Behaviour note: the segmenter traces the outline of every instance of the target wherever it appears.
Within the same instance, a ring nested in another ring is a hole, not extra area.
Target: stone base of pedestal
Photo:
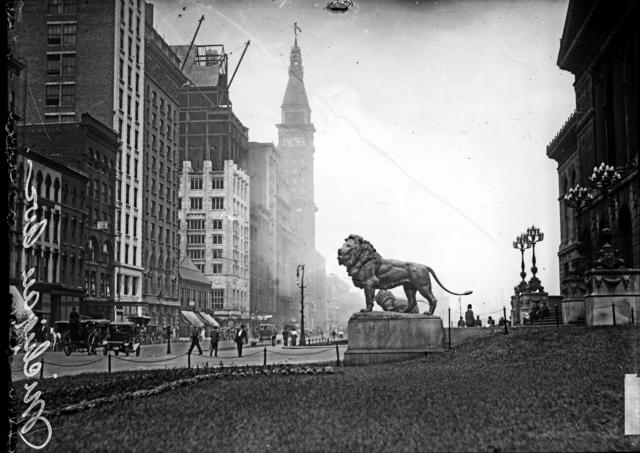
[[[585,303],[584,299],[566,299],[561,302],[563,322],[565,324],[574,323],[585,319]]]
[[[634,319],[637,315],[637,311],[640,306],[640,297],[626,296],[592,296],[590,295],[585,297],[585,304],[586,324],[590,326],[609,325],[613,325],[615,315],[615,324],[618,325],[632,323],[632,318],[631,311],[634,310]]]
[[[614,315],[616,325],[632,323],[632,318],[637,323],[638,310],[640,309],[640,269],[595,269],[586,273],[586,277],[591,291],[585,298],[585,312],[586,324],[590,326],[607,325],[614,325]]]
[[[355,365],[363,365],[404,360],[423,357],[430,352],[443,352],[444,330],[441,318],[424,314],[417,314],[390,312],[365,312],[352,315],[348,324],[348,348],[344,356],[344,364],[348,366]]]

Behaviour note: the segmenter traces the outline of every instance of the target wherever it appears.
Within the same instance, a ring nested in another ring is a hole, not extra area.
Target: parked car
[[[109,325],[109,331],[108,336],[103,340],[104,350],[104,354],[107,355],[109,351],[113,351],[117,356],[120,352],[124,352],[127,356],[132,353],[135,353],[138,357],[140,354],[140,340],[138,326],[131,322],[114,322]]]

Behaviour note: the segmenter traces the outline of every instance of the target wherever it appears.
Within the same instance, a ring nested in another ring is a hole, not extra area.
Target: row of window
[[[187,233],[187,245],[205,245],[205,234],[199,234]],[[212,243],[215,245],[223,245],[223,236],[220,234],[212,234]]]
[[[189,201],[189,205],[191,210],[203,210],[203,197],[190,197]],[[224,210],[224,197],[210,197],[211,203],[210,207],[214,210]],[[181,205],[181,199],[178,204]]]
[[[66,23],[64,24],[48,24],[47,29],[48,33],[47,40],[47,44],[52,46],[67,45],[75,45],[77,36],[77,23]]]
[[[45,105],[48,107],[75,107],[75,99],[76,87],[75,82],[63,82],[61,83],[47,83],[45,89]]]
[[[125,275],[118,275],[118,287],[121,289],[120,293],[124,295],[129,295],[136,296],[137,294],[139,279],[138,277]]]
[[[82,259],[73,257],[62,256],[57,253],[53,253],[49,251],[40,251],[33,248],[25,250],[20,246],[15,248],[11,249],[10,258],[12,265],[10,269],[10,274],[11,278],[22,278],[22,273],[25,268],[29,269],[34,268],[34,276],[37,281],[73,286],[82,286]],[[23,262],[23,252],[24,254],[24,265]]]
[[[191,190],[203,190],[203,180],[202,176],[190,176],[190,186]],[[220,190],[224,189],[224,181],[223,177],[215,176],[211,178],[211,190]]]
[[[204,219],[187,219],[187,230],[205,230],[206,220]],[[215,230],[221,230],[223,226],[223,222],[222,219],[213,219],[211,222],[211,228]]]
[[[70,14],[76,14],[77,8],[77,4],[76,0],[48,0],[47,10],[47,14],[51,15]]]

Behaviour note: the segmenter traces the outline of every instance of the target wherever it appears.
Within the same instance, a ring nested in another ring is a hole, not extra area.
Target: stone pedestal
[[[566,324],[578,322],[585,319],[585,304],[584,299],[586,292],[584,277],[576,274],[572,274],[564,279],[561,284],[561,291],[564,297],[561,304],[562,308],[563,323]]]
[[[635,322],[637,323],[638,311],[640,307],[640,269],[597,269],[588,272],[586,276],[589,287],[589,293],[585,298],[585,312],[586,324],[591,326],[606,325],[613,325],[614,313],[616,325],[631,323],[632,318],[631,313],[633,309]]]
[[[512,320],[517,320],[514,325],[523,325],[524,323],[525,313],[527,316],[531,311],[533,306],[536,305],[539,307],[544,303],[548,304],[548,293],[543,291],[539,292],[524,291],[517,298],[517,305],[516,309],[512,311]]]
[[[562,315],[564,324],[574,323],[585,319],[585,299],[564,299],[562,302]]]
[[[398,361],[422,357],[429,352],[444,352],[443,344],[445,335],[442,321],[440,317],[423,314],[372,311],[352,315],[348,323],[348,348],[344,356],[344,364],[348,366]]]

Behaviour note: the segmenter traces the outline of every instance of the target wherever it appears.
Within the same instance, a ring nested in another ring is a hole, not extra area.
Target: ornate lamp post
[[[521,254],[521,271],[520,275],[522,280],[516,288],[521,292],[525,290],[527,286],[525,279],[526,275],[524,261],[524,251],[532,246],[527,240],[526,235],[520,234],[513,243],[513,247],[520,250]]]
[[[544,289],[540,284],[540,280],[536,277],[537,269],[536,265],[535,246],[536,242],[541,242],[544,238],[544,233],[541,232],[540,229],[532,225],[532,226],[528,228],[525,234],[527,242],[531,245],[532,251],[532,268],[531,266],[532,277],[529,283],[529,289],[534,292],[538,290],[542,291]]]
[[[299,281],[299,285],[301,289],[301,319],[300,330],[301,328],[299,343],[300,346],[305,346],[306,344],[304,322],[304,271],[305,265],[297,265],[296,276],[301,279]]]
[[[604,224],[600,234],[601,247],[598,258],[594,262],[595,267],[612,267],[624,264],[617,256],[617,251],[611,245],[611,232],[609,210],[610,195],[614,187],[619,184],[622,179],[621,174],[612,166],[607,165],[603,162],[598,166],[594,167],[593,172],[588,179],[590,188],[577,185],[568,192],[563,198],[566,204],[579,212],[587,206],[592,203],[595,197],[593,192],[597,191],[602,194],[605,206]]]

